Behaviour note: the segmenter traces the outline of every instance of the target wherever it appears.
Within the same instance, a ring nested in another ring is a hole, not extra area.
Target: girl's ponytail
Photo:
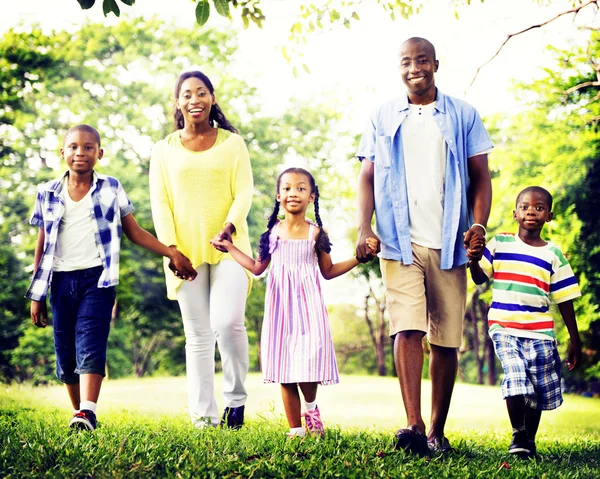
[[[268,222],[267,229],[260,237],[258,256],[261,261],[265,259],[270,255],[269,251],[269,247],[271,230],[275,225],[277,221],[278,217],[279,208],[280,204],[276,199],[273,211],[269,217]]]
[[[327,253],[331,253],[331,243],[328,236],[327,232],[324,230],[322,222],[319,211],[319,193],[318,188],[315,183],[314,188],[315,195],[314,206],[314,210],[316,222],[320,229],[316,239],[315,249],[318,251],[323,251]]]

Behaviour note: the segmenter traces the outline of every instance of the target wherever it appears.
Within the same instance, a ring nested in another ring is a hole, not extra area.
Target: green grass
[[[155,378],[140,380],[109,380],[104,384],[99,410],[100,427],[93,433],[73,433],[65,427],[71,412],[64,387],[33,388],[28,386],[0,386],[0,477],[119,477],[203,477],[226,478],[249,477],[333,477],[532,478],[600,478],[600,400],[568,395],[558,410],[543,414],[538,439],[539,459],[528,462],[507,456],[506,451],[510,437],[509,424],[499,388],[457,384],[448,421],[447,434],[457,452],[446,456],[418,458],[393,449],[392,439],[394,431],[405,424],[398,383],[394,378],[344,376],[339,385],[320,388],[318,400],[328,430],[324,438],[287,439],[278,385],[263,385],[259,375],[251,375],[248,380],[247,425],[241,431],[213,430],[196,430],[189,425],[186,409],[186,386],[184,378]],[[430,383],[424,382],[424,413],[429,414]]]

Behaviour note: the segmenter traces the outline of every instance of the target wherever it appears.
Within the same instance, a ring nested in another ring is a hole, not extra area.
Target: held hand
[[[567,366],[570,372],[571,371],[578,367],[581,363],[582,359],[582,355],[581,344],[579,340],[575,341],[571,340],[570,345],[568,351]]]
[[[197,271],[194,269],[192,264],[190,260],[173,246],[171,246],[173,253],[170,259],[169,267],[173,272],[176,277],[186,280],[193,281],[197,275]]]
[[[45,300],[43,301],[32,301],[30,308],[30,314],[32,322],[35,326],[45,328],[47,325],[47,305]]]
[[[380,243],[379,238],[375,235],[370,227],[363,229],[359,229],[356,250],[356,258],[361,263],[365,263],[372,260],[380,249]],[[370,248],[375,244],[375,248]]]
[[[470,244],[467,250],[467,258],[472,262],[476,262],[480,261],[483,255],[485,244],[485,240],[481,236],[477,235],[473,235],[471,238]]]
[[[476,236],[482,239],[484,246],[485,244],[485,236],[486,232],[481,226],[477,225],[473,225],[470,229],[465,232],[463,241],[465,249],[467,249],[470,247],[473,236]]]
[[[221,240],[216,237],[211,240],[210,241],[211,245],[220,251],[227,252],[228,252],[233,243],[230,240],[224,239]]]
[[[211,240],[211,244],[218,250],[224,252],[228,251],[219,243],[222,241],[227,241],[233,243],[232,235],[235,231],[235,226],[231,223],[227,223],[223,229]]]

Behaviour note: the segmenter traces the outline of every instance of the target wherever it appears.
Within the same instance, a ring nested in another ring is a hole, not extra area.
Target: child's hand
[[[467,258],[472,262],[477,262],[481,260],[486,242],[485,241],[485,237],[482,235],[476,233],[471,235],[468,245],[464,245],[467,247]]]
[[[225,252],[228,252],[230,247],[232,246],[232,242],[226,239],[220,239],[216,237],[211,240],[210,241],[211,245],[217,249],[217,250]]]
[[[30,308],[30,314],[32,322],[35,326],[45,328],[47,325],[47,305],[45,300],[43,301],[32,301]]]
[[[365,240],[365,241],[370,253],[373,255],[377,254],[379,250],[379,241],[375,238],[370,237]]]
[[[570,344],[568,351],[567,366],[570,372],[571,371],[578,367],[581,363],[582,359],[582,355],[581,344],[578,339],[574,341],[571,339]]]
[[[175,276],[184,280],[188,280],[193,281],[197,275],[197,273],[192,264],[190,260],[182,253],[173,246],[172,247],[173,253],[170,259],[169,267],[173,272]]]

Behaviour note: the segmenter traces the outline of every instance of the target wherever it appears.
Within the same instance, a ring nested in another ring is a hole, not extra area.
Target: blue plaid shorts
[[[531,408],[541,410],[552,410],[561,405],[563,401],[561,390],[561,362],[554,340],[533,339],[517,337],[502,333],[494,333],[491,338],[494,345],[495,352],[502,364],[504,375],[501,386],[503,398],[521,395],[525,396],[525,403]]]

